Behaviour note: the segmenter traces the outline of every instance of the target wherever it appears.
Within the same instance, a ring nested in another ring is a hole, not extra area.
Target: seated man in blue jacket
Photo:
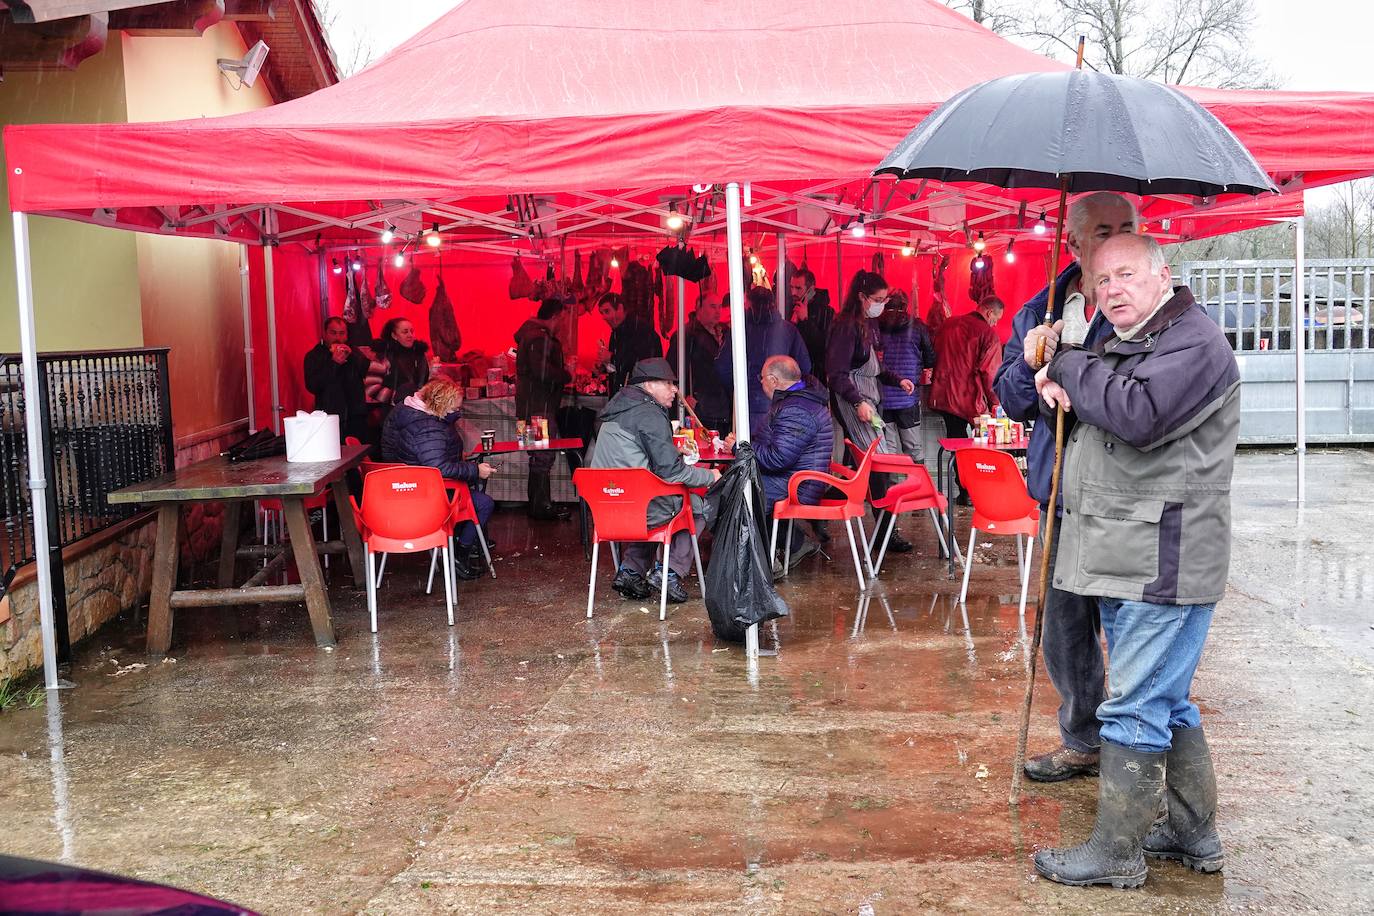
[[[789,482],[794,472],[806,470],[828,471],[834,444],[833,426],[828,406],[828,394],[814,381],[803,381],[803,372],[797,361],[788,356],[772,356],[763,363],[759,378],[763,392],[770,400],[769,410],[761,427],[752,432],[751,442],[760,472],[770,532],[772,508],[775,503],[787,497]],[[818,546],[798,527],[791,535],[790,566],[817,551]],[[816,504],[826,490],[823,484],[809,480],[799,488],[798,497],[803,503]],[[780,540],[786,545],[787,539],[780,532]]]
[[[490,477],[494,470],[492,465],[465,460],[463,443],[453,425],[460,417],[463,397],[462,388],[446,376],[433,379],[391,411],[383,426],[381,443],[383,460],[437,468],[444,478],[468,484],[474,509],[484,528],[494,509],[494,500],[483,491],[472,489],[473,485]],[[457,542],[463,549],[454,551],[455,570],[460,579],[472,580],[482,574],[482,555],[475,526],[465,521],[454,531]]]

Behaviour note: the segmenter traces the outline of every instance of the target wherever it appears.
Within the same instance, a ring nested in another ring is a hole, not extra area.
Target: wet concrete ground
[[[0,718],[0,815],[6,852],[108,869],[205,891],[268,913],[911,913],[1019,913],[1371,912],[1374,904],[1374,620],[1368,528],[1374,458],[1360,451],[1312,455],[1309,506],[1300,514],[1289,502],[1292,458],[1247,452],[1238,464],[1233,590],[1219,610],[1196,686],[1217,758],[1227,872],[1203,877],[1171,864],[1154,865],[1144,891],[1072,890],[1033,878],[1032,849],[1085,836],[1091,825],[1096,781],[1029,788],[1019,812],[1006,805],[1023,677],[1023,633],[1016,609],[1015,553],[1003,543],[974,571],[967,613],[955,604],[959,582],[943,573],[928,524],[906,523],[919,553],[891,562],[875,598],[858,601],[847,556],[810,561],[782,587],[795,613],[775,628],[779,652],[750,671],[738,646],[717,644],[698,600],[672,609],[661,624],[654,605],[623,602],[603,584],[596,620],[584,620],[586,572],[573,524],[527,526],[518,513],[497,513],[500,579],[462,584],[457,627],[445,627],[441,596],[423,596],[423,562],[395,562],[382,589],[380,634],[371,635],[360,595],[335,587],[336,651],[315,650],[302,608],[180,613],[170,662],[141,668],[142,622],[123,620],[80,649],[73,689],[45,709],[13,711]],[[1055,743],[1054,697],[1041,675],[1031,749]]]

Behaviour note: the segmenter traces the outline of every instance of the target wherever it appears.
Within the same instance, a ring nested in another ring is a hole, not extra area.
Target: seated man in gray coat
[[[1112,325],[1113,334],[1090,349],[1063,346],[1035,377],[1042,400],[1071,412],[1075,423],[1066,443],[1063,470],[1063,518],[1052,582],[1060,590],[1097,599],[1108,647],[1108,697],[1098,708],[1101,744],[1098,810],[1091,838],[1076,847],[1038,851],[1034,866],[1045,877],[1064,884],[1137,887],[1147,879],[1144,854],[1178,860],[1204,873],[1222,869],[1223,851],[1215,824],[1216,780],[1198,709],[1189,694],[1215,607],[1227,583],[1231,532],[1229,493],[1239,427],[1240,377],[1233,351],[1215,322],[1198,307],[1186,286],[1174,289],[1165,256],[1153,238],[1125,233],[1102,242],[1089,268],[1098,307]],[[1154,822],[1167,792],[1167,817]]]
[[[665,358],[656,357],[639,360],[628,374],[628,385],[617,392],[601,411],[596,444],[589,466],[595,468],[646,468],[668,483],[680,483],[692,488],[708,486],[721,477],[719,471],[687,466],[674,446],[668,412],[678,393],[676,376]],[[658,547],[649,543],[622,544],[621,562],[612,587],[626,598],[641,600],[662,589],[662,566],[650,567]],[[676,532],[669,546],[668,600],[676,604],[689,599],[683,581],[692,563],[692,542],[687,532]],[[650,528],[663,525],[681,508],[678,498],[662,497],[650,501],[647,521]],[[699,522],[698,499],[692,497]]]

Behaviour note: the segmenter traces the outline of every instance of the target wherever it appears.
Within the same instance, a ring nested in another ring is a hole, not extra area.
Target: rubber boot
[[[1167,758],[1165,813],[1155,824],[1143,842],[1145,854],[1153,857],[1176,860],[1199,872],[1210,873],[1220,871],[1224,864],[1224,853],[1215,822],[1217,799],[1216,781],[1210,753],[1202,727],[1172,730],[1172,746]]]
[[[570,514],[568,509],[553,503],[551,497],[551,477],[549,472],[530,469],[527,486],[528,503],[527,512],[530,518],[543,521],[566,520]]]
[[[1101,748],[1098,810],[1092,835],[1084,843],[1070,848],[1041,850],[1035,854],[1035,868],[1042,876],[1062,884],[1077,886],[1108,885],[1119,888],[1137,888],[1145,882],[1147,871],[1141,843],[1157,814],[1165,788],[1166,752],[1139,752],[1103,741]]]

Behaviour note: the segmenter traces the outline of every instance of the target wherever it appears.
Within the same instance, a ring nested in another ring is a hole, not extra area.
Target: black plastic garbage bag
[[[706,572],[704,596],[713,631],[718,638],[741,643],[749,626],[788,615],[788,607],[773,587],[772,564],[768,556],[761,529],[764,512],[761,487],[753,452],[746,442],[736,448],[735,459],[729,468],[707,493],[706,518],[714,536],[712,552]]]

